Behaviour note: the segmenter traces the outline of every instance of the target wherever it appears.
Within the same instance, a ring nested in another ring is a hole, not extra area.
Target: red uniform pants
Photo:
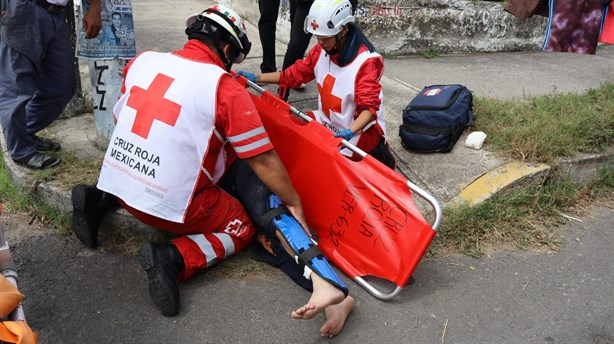
[[[217,186],[213,185],[203,189],[195,194],[187,210],[184,223],[176,223],[161,219],[132,208],[120,200],[120,202],[125,209],[142,222],[156,228],[177,234],[183,235],[171,241],[178,249],[184,259],[185,271],[178,276],[179,281],[185,279],[196,273],[240,251],[249,245],[255,229],[245,210],[239,201]]]

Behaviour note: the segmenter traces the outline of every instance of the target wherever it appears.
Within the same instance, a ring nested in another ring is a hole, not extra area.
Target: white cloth
[[[471,148],[478,150],[481,149],[482,146],[487,136],[484,132],[480,131],[476,131],[469,134],[466,139],[465,144],[466,147]]]
[[[217,66],[190,60],[169,53],[145,52],[137,57],[132,63],[125,79],[125,93],[120,98],[113,110],[117,123],[105,155],[97,188],[117,196],[130,206],[153,216],[174,222],[183,223],[186,211],[199,178],[204,177],[201,168],[211,140],[219,140],[214,134],[216,96],[219,80],[225,71]],[[225,163],[219,163],[212,175],[213,183],[223,175]]]

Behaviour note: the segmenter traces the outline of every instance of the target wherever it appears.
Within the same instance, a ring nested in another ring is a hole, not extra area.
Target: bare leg
[[[327,307],[342,302],[344,299],[344,293],[339,289],[312,271],[311,276],[313,287],[313,291],[308,303],[291,313],[292,318],[310,320]],[[287,244],[281,233],[277,232],[276,234],[286,251],[292,256],[294,256],[293,251]]]
[[[329,306],[337,304],[343,301],[345,295],[342,291],[325,280],[313,272],[311,276],[313,284],[313,292],[307,304],[292,312],[291,316],[295,319],[303,319],[307,320],[312,318]]]
[[[349,314],[352,310],[355,303],[354,299],[350,295],[341,302],[337,304],[329,306],[325,309],[325,312],[327,320],[323,325],[320,330],[322,337],[333,337],[339,334],[342,330],[345,322]]]

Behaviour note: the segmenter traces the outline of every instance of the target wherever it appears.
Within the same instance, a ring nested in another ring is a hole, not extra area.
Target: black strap
[[[299,253],[299,255],[298,255],[301,260],[307,264],[313,259],[317,257],[323,257],[323,255],[319,249],[314,245],[315,246],[311,246],[307,249]]]
[[[279,216],[283,214],[289,214],[289,210],[284,206],[279,206],[279,207],[272,209],[263,215],[262,215],[261,219],[263,224],[269,224],[274,218]]]

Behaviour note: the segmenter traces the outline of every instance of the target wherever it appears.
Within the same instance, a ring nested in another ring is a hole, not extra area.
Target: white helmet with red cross
[[[315,0],[311,6],[309,13],[306,18],[304,24],[304,29],[306,33],[310,33],[319,36],[328,37],[333,36],[340,32],[346,23],[354,22],[355,18],[352,14],[352,6],[349,0]]]
[[[229,41],[237,50],[237,55],[232,62],[238,63],[242,62],[249,52],[251,48],[251,43],[247,37],[246,32],[246,27],[238,13],[226,6],[218,4],[207,9],[200,13],[196,13],[190,16],[186,20],[186,28],[189,28],[197,22],[202,22],[207,19],[213,22],[227,32]],[[210,31],[215,31],[216,27],[205,26],[201,26],[199,30],[209,34],[215,33]]]

